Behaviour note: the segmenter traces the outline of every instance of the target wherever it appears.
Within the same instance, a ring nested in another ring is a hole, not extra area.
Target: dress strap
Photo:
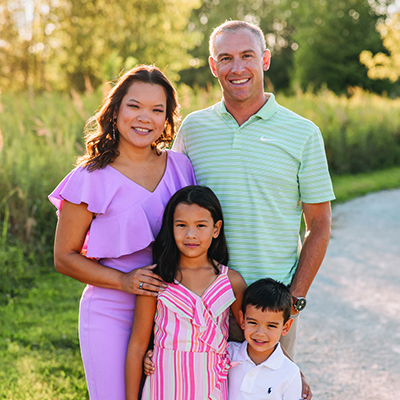
[[[221,275],[223,274],[227,274],[229,269],[227,266],[221,265],[220,269],[220,273]]]

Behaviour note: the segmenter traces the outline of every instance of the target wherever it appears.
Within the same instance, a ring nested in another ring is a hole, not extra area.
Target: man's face
[[[226,103],[232,105],[241,105],[246,102],[249,104],[260,102],[261,106],[265,102],[263,90],[263,71],[268,69],[270,60],[270,53],[268,50],[262,51],[259,40],[252,31],[241,29],[234,33],[222,32],[216,39],[214,45],[215,52],[214,57],[209,59],[211,69],[213,73],[218,79],[222,88],[224,98]]]

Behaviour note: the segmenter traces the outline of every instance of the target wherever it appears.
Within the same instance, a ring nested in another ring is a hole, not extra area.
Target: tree
[[[383,44],[390,54],[378,53],[373,57],[372,52],[365,50],[360,54],[360,60],[368,69],[368,76],[372,79],[384,79],[386,78],[394,82],[398,80],[400,76],[400,13],[398,13],[387,19],[385,23],[379,24],[377,27],[378,32],[380,32]]]
[[[0,68],[0,81],[7,88],[25,88],[29,86],[39,89],[53,88],[63,90],[73,87],[79,90],[90,89],[99,85],[102,81],[116,78],[121,69],[131,67],[136,63],[155,63],[161,68],[166,70],[168,76],[175,81],[179,79],[179,70],[188,65],[190,58],[186,52],[195,44],[196,32],[188,32],[188,17],[192,9],[199,5],[199,0],[132,0],[127,2],[116,0],[32,0],[28,2],[21,0],[6,0],[5,5],[0,7],[0,20],[6,23],[0,29],[0,60],[4,62]],[[7,73],[12,70],[19,81],[10,81]]]
[[[327,0],[303,0],[300,4],[296,18],[300,19],[300,24],[293,36],[299,47],[295,54],[294,67],[296,74],[296,80],[300,86],[304,90],[310,87],[316,90],[325,85],[337,94],[346,92],[349,87],[358,86],[375,91],[380,92],[389,88],[389,83],[384,81],[373,81],[368,78],[365,66],[360,63],[359,58],[361,51],[366,49],[375,52],[383,50],[382,42],[375,28],[376,24],[386,11],[382,4],[375,8],[371,6],[372,1],[360,0],[338,1],[331,2]]]

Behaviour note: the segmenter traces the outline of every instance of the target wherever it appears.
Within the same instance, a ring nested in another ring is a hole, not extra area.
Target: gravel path
[[[391,190],[371,194],[348,202],[334,206],[332,236],[325,259],[308,295],[308,305],[302,316],[296,361],[306,376],[313,389],[314,400],[400,400],[400,190]]]

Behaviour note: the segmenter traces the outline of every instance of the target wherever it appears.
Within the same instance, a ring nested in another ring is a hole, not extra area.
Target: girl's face
[[[152,143],[160,137],[164,129],[166,118],[167,100],[165,91],[162,86],[141,82],[134,82],[129,88],[127,93],[123,98],[120,105],[117,116],[117,125],[120,136],[118,150],[130,147],[145,148],[150,147]]]
[[[196,204],[189,205],[184,203],[179,203],[175,209],[173,223],[173,229],[175,241],[181,255],[180,262],[190,261],[208,262],[207,252],[212,243],[212,239],[218,237],[222,225],[222,221],[214,222],[210,212],[206,209]]]

